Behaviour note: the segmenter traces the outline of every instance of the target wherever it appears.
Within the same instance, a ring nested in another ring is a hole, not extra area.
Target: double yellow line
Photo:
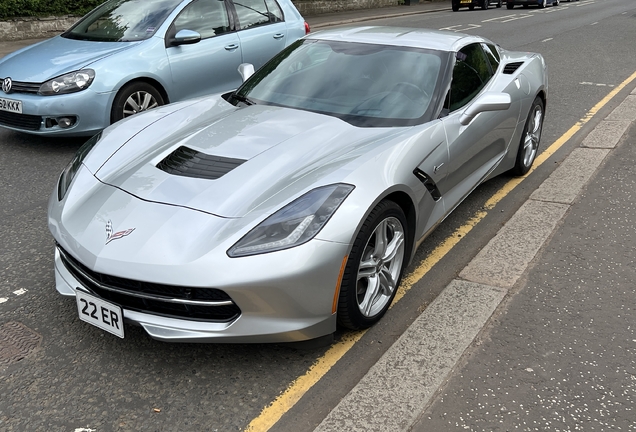
[[[490,210],[521,183],[524,179],[565,144],[613,98],[636,78],[636,72],[615,88],[604,98],[599,102],[580,120],[537,157],[532,167],[525,176],[511,179],[486,202],[484,209],[479,211],[434,249],[428,257],[410,274],[404,278],[396,294],[393,304],[395,304],[436,264],[487,215]],[[310,367],[307,372],[293,381],[286,390],[271,403],[263,409],[259,416],[252,420],[244,432],[266,432],[288,411],[300,400],[302,396],[326,374],[354,345],[366,332],[364,331],[347,333]]]

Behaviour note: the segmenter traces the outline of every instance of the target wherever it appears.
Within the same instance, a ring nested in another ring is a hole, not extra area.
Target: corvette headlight
[[[58,183],[58,200],[61,201],[64,197],[73,179],[77,173],[82,163],[86,156],[94,146],[101,138],[101,132],[91,138],[81,146],[71,161],[61,173]]]
[[[89,87],[95,78],[95,72],[91,69],[85,69],[78,71],[69,73],[50,80],[41,85],[38,94],[46,96],[72,93],[81,91]]]
[[[321,230],[352,190],[354,186],[346,184],[335,184],[314,189],[293,201],[266,219],[237,242],[228,252],[229,257],[238,257],[271,252],[294,247],[302,244],[312,239]]]

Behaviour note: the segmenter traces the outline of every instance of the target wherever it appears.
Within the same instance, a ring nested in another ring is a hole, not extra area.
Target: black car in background
[[[477,6],[484,10],[488,8],[493,3],[497,8],[502,8],[502,0],[452,0],[452,10],[457,11],[463,7],[468,7],[471,11]]]

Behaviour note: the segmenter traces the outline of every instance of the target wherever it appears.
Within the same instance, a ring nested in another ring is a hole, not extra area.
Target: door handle
[[[238,44],[231,44],[226,46],[225,45],[225,50],[230,51],[236,50],[239,46]]]
[[[273,38],[278,40],[283,38],[285,35],[280,33],[279,34],[275,34],[273,37]]]
[[[441,165],[434,166],[434,173],[436,173],[441,169],[444,164],[444,163],[439,164]]]

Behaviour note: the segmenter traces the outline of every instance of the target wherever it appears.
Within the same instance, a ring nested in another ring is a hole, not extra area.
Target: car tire
[[[157,89],[149,83],[143,82],[131,82],[122,87],[114,99],[111,111],[111,124],[130,116],[165,104],[163,97]]]
[[[348,329],[357,330],[367,328],[379,321],[388,309],[396,294],[407,260],[411,245],[405,214],[399,205],[389,200],[384,200],[373,209],[361,227],[355,239],[344,270],[339,297],[337,313],[337,321],[340,326]]]
[[[507,9],[512,9],[514,8],[514,4],[510,3],[507,3],[506,5]]]
[[[546,7],[546,4],[547,0],[543,0],[539,3],[538,7],[541,8],[541,9]]]
[[[452,11],[457,12],[459,10],[459,6],[455,4],[453,4],[452,7]]]
[[[560,0],[553,0],[552,6],[554,7],[555,6],[559,6],[560,2]]]
[[[498,0],[500,1],[496,4],[496,8],[501,8],[502,6],[502,0]]]
[[[481,6],[482,11],[483,10],[487,10],[489,7],[489,1],[491,0],[483,0],[483,2]]]
[[[474,9],[474,5],[470,5],[469,8],[469,10],[473,11]]]
[[[544,116],[544,105],[541,97],[536,97],[529,112],[523,131],[519,147],[517,153],[515,166],[512,170],[513,174],[519,176],[525,175],[529,171],[537,156],[540,143],[542,129]]]

